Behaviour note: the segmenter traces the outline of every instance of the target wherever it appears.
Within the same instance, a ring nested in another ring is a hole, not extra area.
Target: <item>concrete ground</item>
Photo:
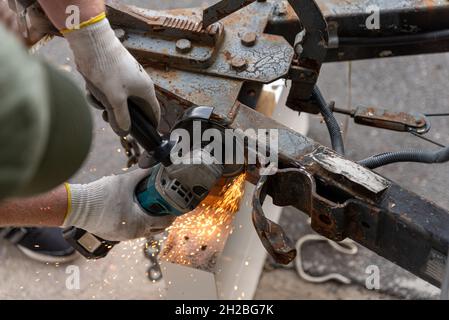
[[[67,290],[66,283],[69,270],[64,266],[46,265],[30,261],[9,244],[0,241],[0,298],[11,299],[52,299],[93,298],[126,299],[130,298],[155,299],[164,297],[165,291],[163,282],[153,284],[147,279],[146,272],[150,262],[143,257],[141,241],[122,244],[105,260],[91,263],[79,258],[74,264],[80,271],[80,290]],[[351,90],[352,105],[373,105],[398,111],[439,112],[449,110],[448,103],[449,54],[352,62],[352,84],[348,83],[348,63],[325,64],[320,79],[320,86],[326,98],[337,102],[337,106],[344,107],[349,105],[349,86]],[[351,286],[332,283],[317,285],[303,282],[292,269],[276,269],[269,260],[262,275],[256,295],[256,299],[394,299],[415,298],[424,299],[437,297],[438,290],[365,249],[361,248],[356,256],[343,256],[332,251],[324,244],[310,244],[304,250],[305,270],[316,275],[332,272],[340,272],[352,280]],[[449,173],[447,165],[436,166],[412,164],[388,166],[378,172],[449,209],[449,199],[446,192]],[[93,113],[95,118],[95,139],[90,157],[73,181],[78,182],[87,182],[112,173],[120,173],[125,165],[125,157],[117,138],[103,121],[98,113]],[[346,142],[348,157],[357,160],[377,153],[411,147],[432,148],[430,144],[418,140],[410,135],[372,129],[349,124]],[[67,71],[82,85],[82,79],[74,70],[72,57],[64,41],[56,40],[43,50],[41,54]],[[287,207],[280,222],[293,240],[311,232],[303,214]],[[433,120],[433,131],[428,135],[444,144],[449,143],[449,118]],[[329,138],[320,117],[312,116],[310,138],[329,146]],[[375,292],[365,289],[366,267],[376,265],[380,270],[380,290]],[[183,1],[168,0],[148,4],[155,8],[166,8],[199,5],[214,1]],[[147,1],[128,1],[143,6]]]

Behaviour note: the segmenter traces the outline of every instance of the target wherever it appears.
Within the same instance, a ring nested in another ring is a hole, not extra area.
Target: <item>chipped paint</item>
[[[321,153],[319,154],[314,154],[313,157],[318,164],[326,170],[345,177],[351,181],[377,194],[385,190],[389,187],[389,182],[379,175],[355,163],[340,157],[333,153]]]

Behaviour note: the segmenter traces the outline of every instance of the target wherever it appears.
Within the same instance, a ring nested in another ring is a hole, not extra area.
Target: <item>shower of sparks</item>
[[[245,176],[243,173],[225,185],[218,194],[212,194],[207,198],[203,202],[198,208],[191,212],[178,218],[168,230],[169,234],[164,246],[160,259],[173,263],[185,265],[189,265],[196,268],[209,271],[215,267],[216,258],[223,249],[227,238],[232,231],[232,222],[236,213],[240,206],[240,201],[244,194],[244,188]]]

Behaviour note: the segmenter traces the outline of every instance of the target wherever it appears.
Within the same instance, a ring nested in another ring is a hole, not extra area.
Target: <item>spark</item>
[[[161,258],[169,262],[184,265],[193,265],[201,269],[208,268],[199,266],[199,261],[204,261],[208,266],[210,261],[215,259],[216,253],[222,250],[232,229],[231,225],[235,215],[240,206],[240,201],[244,194],[245,173],[226,183],[218,193],[209,195],[197,209],[176,219],[172,226],[168,228],[169,234],[162,253]]]

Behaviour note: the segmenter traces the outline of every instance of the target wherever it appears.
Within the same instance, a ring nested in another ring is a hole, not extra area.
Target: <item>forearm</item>
[[[0,203],[0,227],[7,226],[61,226],[65,218],[67,212],[68,200],[67,189],[63,186],[61,186],[56,189],[48,193],[31,198],[23,199],[11,199]]]
[[[105,11],[105,7],[104,0],[57,0],[59,1],[51,0],[38,0],[42,8],[43,8],[47,15],[54,25],[59,30],[67,29],[66,20],[69,14],[66,12],[67,6],[74,5],[78,7],[80,11],[80,22],[85,22],[92,18],[97,16]]]

